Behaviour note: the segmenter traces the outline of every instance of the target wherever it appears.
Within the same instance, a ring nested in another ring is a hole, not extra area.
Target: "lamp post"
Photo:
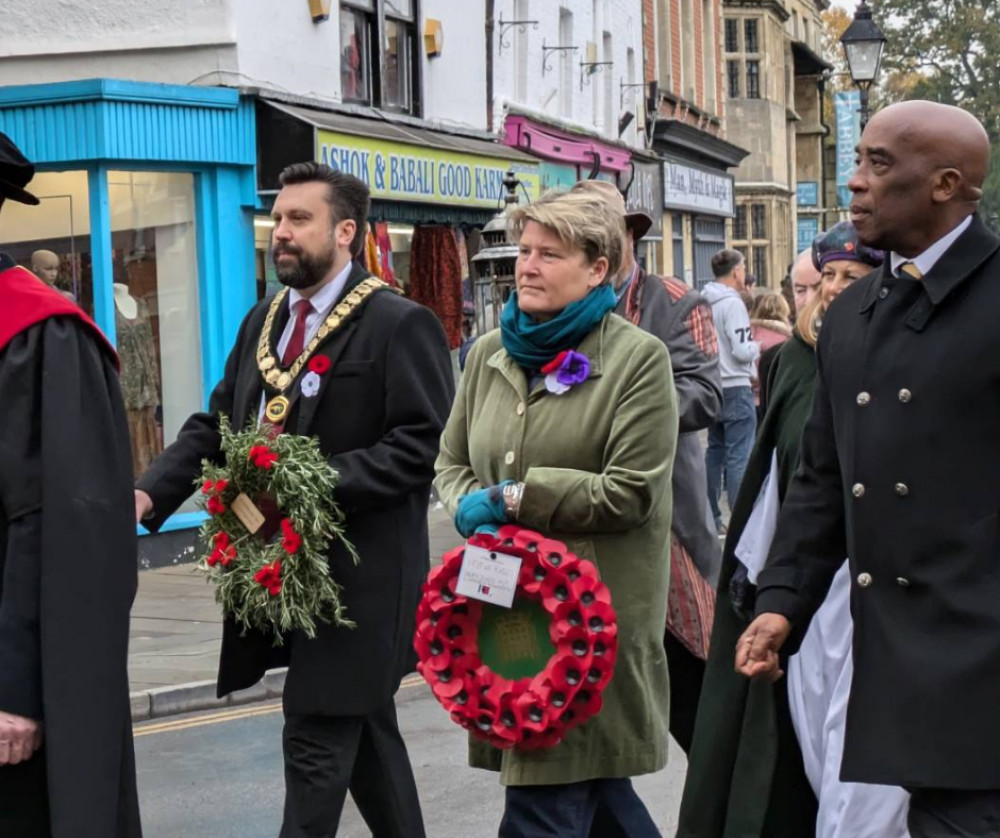
[[[852,80],[860,92],[860,121],[862,132],[869,118],[869,92],[878,77],[886,38],[874,22],[870,8],[865,0],[861,0],[856,9],[853,20],[839,40],[843,46]]]

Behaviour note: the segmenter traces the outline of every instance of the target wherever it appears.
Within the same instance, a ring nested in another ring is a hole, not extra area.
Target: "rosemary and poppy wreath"
[[[356,564],[358,554],[345,536],[342,514],[333,498],[338,476],[320,450],[317,438],[291,434],[275,434],[272,425],[253,423],[241,432],[234,431],[227,417],[220,416],[222,463],[203,460],[199,500],[208,515],[200,531],[204,551],[198,564],[215,586],[216,602],[243,630],[254,629],[273,634],[275,644],[282,644],[285,632],[301,631],[309,638],[315,637],[319,622],[354,628],[341,600],[342,588],[331,575],[327,555],[333,540],[342,543]]]
[[[442,563],[429,573],[418,608],[415,641],[419,671],[454,722],[498,748],[528,750],[554,747],[573,729],[601,711],[602,693],[612,678],[618,647],[617,622],[608,587],[601,581],[595,564],[572,553],[563,542],[508,524],[494,534],[480,533],[444,555]],[[456,589],[465,550],[470,546],[521,558],[513,610],[509,610],[457,594]],[[502,646],[514,653],[503,655]]]

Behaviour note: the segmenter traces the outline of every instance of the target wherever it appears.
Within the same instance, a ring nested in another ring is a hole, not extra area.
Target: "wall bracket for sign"
[[[562,52],[577,51],[580,47],[567,45],[551,46],[547,46],[543,39],[542,52],[543,57],[542,70],[543,77],[547,71],[553,69],[548,65],[551,58],[551,53],[556,52]]]
[[[590,84],[590,76],[595,73],[602,71],[605,66],[609,68],[613,66],[613,61],[593,62],[580,61],[581,75],[581,82],[580,87],[582,91],[584,86]]]
[[[627,84],[620,80],[620,99],[619,110],[624,109],[626,97],[630,99],[634,99],[635,88],[645,88],[647,85],[646,81],[632,84]]]
[[[516,27],[522,33],[527,32],[529,25],[533,29],[537,30],[539,26],[539,20],[524,20],[504,21],[501,13],[497,22],[499,28],[498,55],[503,53],[504,48],[509,48],[510,46],[506,39],[506,35],[509,29]]]

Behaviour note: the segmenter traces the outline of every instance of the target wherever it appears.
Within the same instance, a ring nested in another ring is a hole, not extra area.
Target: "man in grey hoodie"
[[[760,350],[752,335],[748,311],[739,292],[743,290],[746,273],[745,259],[738,251],[722,250],[713,256],[711,264],[715,280],[707,284],[701,292],[710,305],[719,344],[719,366],[723,389],[723,411],[720,419],[709,427],[706,460],[709,499],[716,526],[720,533],[725,531],[719,506],[723,472],[730,508],[734,505],[753,445],[756,429],[756,415],[751,384]]]

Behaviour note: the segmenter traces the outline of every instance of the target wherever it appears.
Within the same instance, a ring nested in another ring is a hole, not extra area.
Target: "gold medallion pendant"
[[[290,403],[289,399],[283,396],[276,396],[267,402],[265,409],[265,415],[271,423],[276,424],[283,422],[288,413]]]

